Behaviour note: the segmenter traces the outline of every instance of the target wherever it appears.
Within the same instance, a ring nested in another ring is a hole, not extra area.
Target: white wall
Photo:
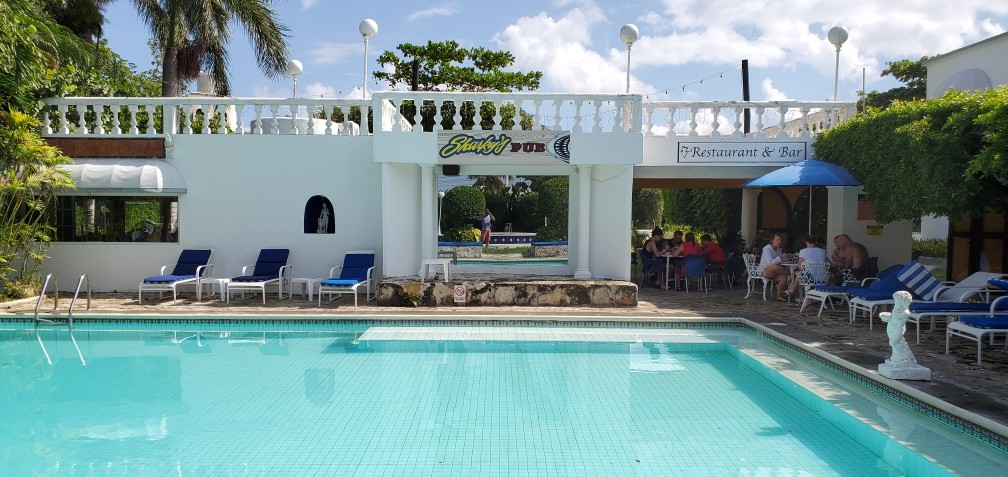
[[[949,53],[926,62],[927,72],[927,97],[931,98],[943,95],[945,91],[940,90],[946,79],[960,72],[971,69],[977,69],[985,72],[991,81],[993,86],[1008,84],[1008,62],[1004,61],[1008,54],[1008,35],[1002,34],[963,49]]]
[[[341,264],[345,251],[355,249],[376,249],[379,277],[382,263],[380,168],[371,158],[372,138],[367,136],[346,137],[330,136],[180,135],[173,138],[175,148],[172,163],[185,177],[188,193],[179,196],[179,243],[56,243],[49,252],[53,258],[44,263],[45,273],[57,273],[61,289],[73,288],[80,273],[90,273],[95,291],[135,290],[141,278],[158,274],[160,265],[174,263],[182,248],[212,248],[217,277],[239,276],[243,265],[253,265],[261,248],[289,248],[295,276],[326,277],[330,266]],[[314,195],[324,195],[334,204],[333,220],[336,234],[303,234],[304,208],[307,200]]]
[[[879,256],[879,270],[895,264],[906,264],[910,259],[911,255],[913,223],[909,221],[901,221],[882,225],[882,230],[882,235],[868,235],[868,226],[881,225],[873,220],[857,220],[857,204],[858,194],[864,190],[860,187],[828,187],[828,200],[829,212],[827,224],[827,248],[830,253],[836,248],[832,240],[837,234],[846,233],[856,242],[863,244],[867,249],[870,256]]]
[[[385,233],[381,243],[384,253],[384,274],[389,277],[417,275],[421,261],[421,239],[419,235],[421,228],[421,169],[417,164],[394,163],[381,164],[382,171],[381,186],[382,220]]]
[[[590,251],[590,268],[593,278],[600,278],[630,280],[630,266],[629,262],[631,218],[631,195],[633,176],[633,166],[625,165],[597,165],[592,168],[591,183]]]

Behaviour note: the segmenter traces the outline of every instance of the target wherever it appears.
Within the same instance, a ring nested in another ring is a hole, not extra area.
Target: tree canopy
[[[232,21],[246,30],[255,50],[259,67],[270,79],[285,74],[289,50],[286,42],[288,29],[277,20],[275,12],[268,8],[269,0],[132,0],[141,18],[147,24],[162,53],[162,96],[178,96],[182,82],[196,79],[203,68],[214,78],[217,96],[227,96],[231,94],[228,76],[228,46]]]
[[[974,93],[952,91],[938,98],[894,103],[886,110],[871,109],[825,132],[817,139],[814,148],[819,157],[844,166],[864,183],[864,190],[873,200],[877,220],[884,223],[900,220],[913,220],[926,215],[960,216],[965,213],[979,215],[987,211],[1008,212],[1008,88],[1002,87],[996,90]]]
[[[490,50],[480,47],[462,48],[453,39],[439,42],[428,41],[427,45],[404,43],[397,46],[402,56],[387,50],[380,55],[377,61],[382,67],[391,66],[391,72],[379,70],[373,73],[375,78],[386,81],[393,85],[411,86],[412,80],[412,64],[415,59],[418,64],[418,89],[425,91],[462,91],[466,92],[497,91],[503,92],[538,89],[543,72],[536,71],[525,73],[504,70],[514,65],[515,57],[511,52]]]
[[[916,61],[905,59],[886,63],[887,67],[881,72],[881,76],[891,76],[904,84],[904,86],[896,87],[884,92],[870,91],[862,101],[866,106],[882,109],[888,108],[895,101],[909,101],[926,98],[926,88],[927,70],[923,63],[929,58],[925,56]]]

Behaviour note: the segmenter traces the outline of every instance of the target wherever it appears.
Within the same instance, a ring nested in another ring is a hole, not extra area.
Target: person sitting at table
[[[788,301],[783,295],[786,286],[788,275],[788,269],[781,264],[781,262],[790,258],[780,250],[783,238],[779,232],[772,235],[771,242],[763,247],[759,266],[759,270],[764,277],[773,280],[776,284],[776,300],[782,302]]]
[[[683,232],[680,230],[676,230],[673,235],[672,239],[670,239],[670,247],[681,247],[684,241],[683,238]]]
[[[684,257],[695,254],[703,254],[702,250],[699,244],[695,242],[695,235],[691,232],[685,233],[685,240],[681,242],[682,251],[681,255]]]
[[[642,253],[645,258],[657,258],[663,255],[669,251],[669,246],[663,235],[663,230],[659,227],[655,227],[652,232],[652,234],[642,246]]]
[[[834,242],[837,248],[832,254],[830,258],[831,265],[835,269],[834,282],[837,284],[842,284],[843,280],[840,269],[849,269],[854,277],[859,281],[867,277],[868,253],[866,247],[859,243],[854,242],[847,234],[840,234],[835,237]]]
[[[725,261],[726,257],[722,248],[717,242],[714,242],[709,234],[703,234],[701,237],[701,241],[702,253],[706,255],[710,266],[724,270],[726,267]]]
[[[797,266],[799,271],[805,271],[805,262],[810,261],[825,263],[827,260],[827,255],[825,250],[818,245],[822,242],[818,238],[811,236],[806,236],[805,241],[805,247],[798,252]],[[795,294],[800,285],[799,280],[794,280],[786,293],[789,295]],[[825,271],[822,277],[814,277],[815,280],[820,282],[825,278]]]

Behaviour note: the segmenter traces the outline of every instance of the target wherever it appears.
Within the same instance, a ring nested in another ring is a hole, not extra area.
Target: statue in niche
[[[327,204],[323,203],[319,218],[318,219],[318,224],[317,233],[323,234],[328,232],[328,228],[330,217],[330,213]]]

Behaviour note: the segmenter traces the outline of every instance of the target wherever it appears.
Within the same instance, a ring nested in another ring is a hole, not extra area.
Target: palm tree
[[[495,192],[504,190],[506,186],[504,180],[501,176],[469,176],[470,179],[475,179],[473,186],[481,190]]]
[[[162,96],[179,96],[182,82],[196,79],[202,69],[208,71],[215,82],[217,95],[224,96],[231,95],[227,67],[228,53],[225,49],[230,39],[230,29],[229,22],[233,20],[245,29],[256,49],[258,65],[269,78],[276,78],[285,72],[289,51],[286,41],[288,28],[278,22],[274,11],[267,7],[269,0],[133,0],[140,16],[150,27],[152,35],[162,54]]]

